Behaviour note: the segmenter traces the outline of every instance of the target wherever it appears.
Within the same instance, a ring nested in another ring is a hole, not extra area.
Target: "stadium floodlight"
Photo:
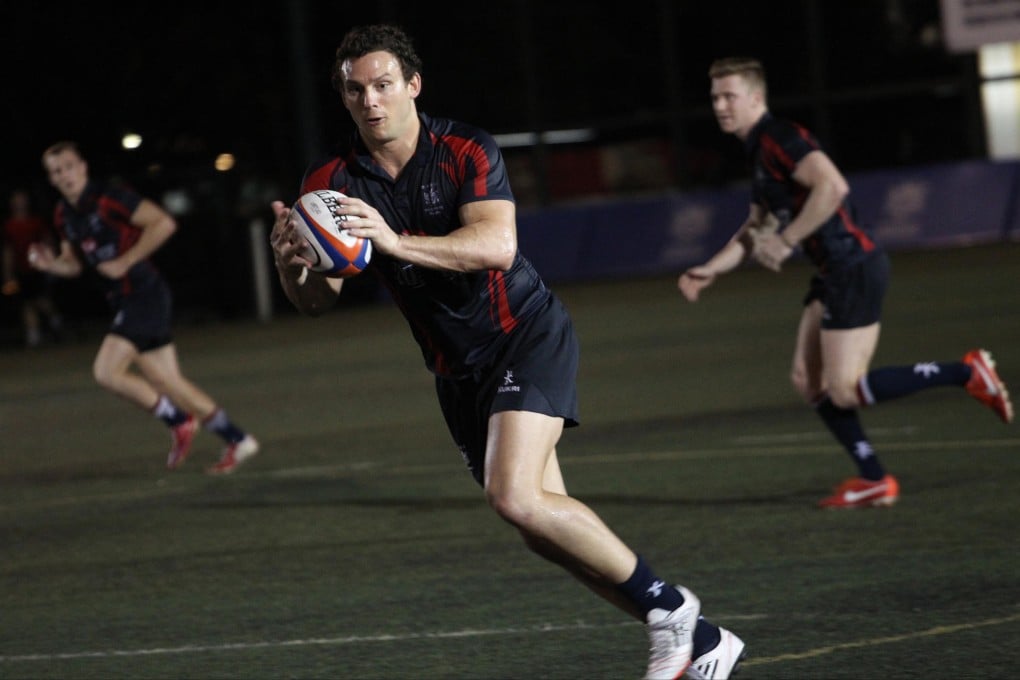
[[[139,148],[141,145],[143,140],[140,134],[130,132],[123,135],[121,142],[122,148],[130,150]]]
[[[231,170],[235,164],[235,157],[230,153],[221,153],[216,158],[214,164],[217,171],[224,172]]]

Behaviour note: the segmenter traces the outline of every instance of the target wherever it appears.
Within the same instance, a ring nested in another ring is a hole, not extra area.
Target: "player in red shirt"
[[[37,242],[52,244],[55,240],[52,231],[43,218],[33,212],[28,191],[17,189],[10,195],[10,215],[4,223],[2,237],[3,245],[2,258],[2,288],[3,294],[14,298],[18,303],[25,335],[25,346],[35,347],[42,343],[43,335],[42,323],[44,318],[53,337],[59,339],[63,329],[63,320],[51,294],[51,281],[49,277],[33,268],[28,261],[28,255],[31,244]]]

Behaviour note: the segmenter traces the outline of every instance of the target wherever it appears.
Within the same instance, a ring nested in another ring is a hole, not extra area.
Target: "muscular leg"
[[[569,572],[578,580],[597,594],[641,622],[645,619],[642,613],[634,604],[621,594],[614,583],[603,578],[574,561],[569,555],[554,544],[546,540],[530,534],[524,530],[519,531],[525,542],[532,551],[550,561],[561,566]],[[543,485],[546,492],[567,495],[555,449],[547,462]]]
[[[528,546],[538,554],[561,566],[602,597],[637,618],[643,619],[633,606],[615,590],[615,586],[627,580],[637,566],[637,557],[602,521],[589,507],[567,495],[554,449],[563,429],[562,420],[530,412],[512,411],[494,414],[490,420],[487,448],[484,486],[489,503],[501,517],[519,530]]]
[[[153,408],[159,398],[159,394],[150,383],[130,370],[132,363],[140,356],[133,343],[120,336],[110,334],[105,336],[93,363],[93,375],[98,384],[109,391],[148,410]]]
[[[181,373],[175,347],[172,343],[141,354],[136,363],[149,381],[180,408],[196,416],[204,428],[220,437],[227,445],[220,462],[209,471],[217,474],[230,472],[258,451],[258,442],[235,424],[210,396]]]
[[[211,415],[217,408],[213,399],[181,373],[175,347],[173,343],[139,354],[136,361],[139,368],[151,384],[161,393],[165,394],[181,408],[195,415],[201,420]]]
[[[880,333],[880,324],[876,323],[865,327],[850,329],[821,329],[823,307],[820,302],[814,301],[804,308],[798,331],[797,340],[792,363],[791,380],[795,388],[808,403],[813,403],[826,392],[837,407],[853,409],[860,405],[856,387],[858,381],[867,371],[877,346]]]
[[[873,451],[861,424],[857,413],[858,401],[856,386],[857,380],[866,372],[878,341],[879,324],[848,330],[829,330],[820,328],[824,306],[817,300],[805,306],[799,327],[790,378],[799,393],[815,410],[827,428],[853,459],[860,477],[875,480],[884,478],[885,472]]]
[[[885,477],[885,471],[874,451],[860,421],[858,412],[859,400],[857,390],[857,380],[866,372],[877,344],[879,333],[879,323],[853,329],[822,329],[820,339],[823,367],[822,381],[826,391],[816,402],[816,411],[831,432],[851,457],[858,470],[858,477],[877,482]]]
[[[821,321],[823,310],[822,304],[816,300],[804,307],[798,329],[790,376],[793,386],[806,402],[813,405],[826,390],[823,381],[823,366],[821,342]]]
[[[861,405],[857,392],[857,382],[867,371],[877,346],[880,333],[880,323],[875,323],[861,328],[832,330],[823,329],[821,333],[824,379],[830,397],[836,405],[842,408],[856,408]]]

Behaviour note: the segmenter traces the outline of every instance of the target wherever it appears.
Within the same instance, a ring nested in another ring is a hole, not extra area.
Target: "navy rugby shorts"
[[[119,297],[111,305],[115,315],[107,332],[123,337],[132,343],[142,353],[162,347],[172,342],[171,326],[172,316],[172,294],[165,282],[160,281],[141,289]]]
[[[578,426],[578,402],[576,384],[579,356],[579,345],[569,314],[557,298],[552,296],[547,306],[517,327],[491,365],[465,378],[436,377],[436,388],[441,409],[451,434],[475,480],[483,485],[485,452],[489,417],[494,413],[505,411],[527,411],[563,418],[565,427]]]
[[[891,264],[885,251],[879,251],[854,264],[834,269],[824,275],[816,275],[812,278],[809,291],[804,300],[805,305],[820,299],[825,309],[821,323],[822,329],[850,329],[868,326],[880,321],[883,301],[889,284]]]

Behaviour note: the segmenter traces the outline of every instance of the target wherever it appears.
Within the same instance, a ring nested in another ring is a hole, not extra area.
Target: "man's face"
[[[50,183],[68,200],[75,201],[80,197],[87,183],[87,164],[77,153],[71,150],[65,150],[58,153],[47,155],[44,159],[44,164]]]
[[[712,79],[711,97],[713,110],[720,127],[724,132],[733,134],[744,140],[764,111],[764,103],[762,91],[751,88],[747,81],[741,75],[730,75]]]
[[[391,53],[385,51],[369,52],[359,58],[347,60],[342,66],[343,85],[342,94],[343,103],[350,113],[364,139],[379,143],[383,143],[399,138],[407,131],[417,115],[414,101],[420,91],[421,82],[419,74],[415,74],[409,82],[404,79],[398,59]]]

